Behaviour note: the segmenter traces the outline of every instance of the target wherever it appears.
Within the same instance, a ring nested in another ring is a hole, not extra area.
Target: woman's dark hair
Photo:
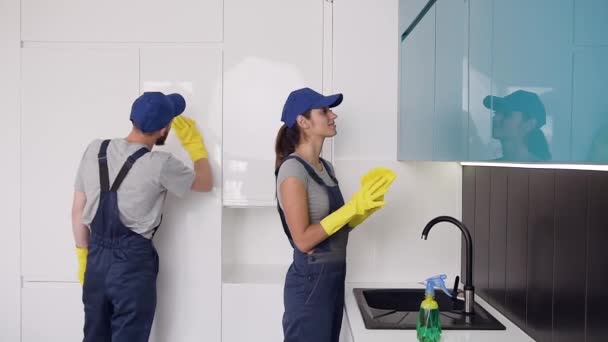
[[[544,134],[540,128],[536,127],[527,135],[526,140],[526,145],[530,153],[539,159],[545,161],[551,160],[552,156],[550,151],[548,142]]]
[[[276,158],[275,161],[275,169],[278,169],[286,158],[292,153],[293,153],[300,142],[300,130],[296,122],[292,127],[289,127],[285,124],[280,128],[276,138],[275,147]],[[307,111],[301,115],[309,119],[311,111]]]

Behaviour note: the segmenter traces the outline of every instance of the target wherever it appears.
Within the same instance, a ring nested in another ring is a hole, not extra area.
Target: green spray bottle
[[[440,287],[445,292],[451,296],[445,285],[444,280],[448,277],[445,275],[440,275],[426,279],[426,283],[425,298],[421,304],[416,328],[418,341],[425,342],[436,342],[440,340],[442,332],[440,322],[440,313],[438,304],[435,298],[435,287]]]

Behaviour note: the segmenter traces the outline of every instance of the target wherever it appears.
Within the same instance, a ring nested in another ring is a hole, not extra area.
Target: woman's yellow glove
[[[363,176],[361,180],[361,186],[371,185],[374,180],[378,177],[385,177],[388,181],[385,186],[387,190],[390,184],[395,180],[397,176],[392,170],[382,167],[378,167],[373,169]],[[360,215],[355,215],[348,224],[350,228],[354,228],[360,224],[364,221],[375,212],[384,206],[384,203],[382,206],[371,209]],[[385,203],[383,194],[379,200]]]
[[[372,209],[384,206],[383,196],[388,189],[387,186],[389,179],[383,176],[377,176],[372,179],[370,183],[363,186],[353,196],[353,197],[340,208],[323,219],[320,223],[326,233],[330,236],[345,226],[357,215],[362,215]]]
[[[208,158],[208,153],[204,144],[200,131],[197,129],[195,121],[182,115],[179,115],[172,120],[172,127],[183,146],[189,154],[193,162],[204,158]]]
[[[88,248],[86,248],[76,247],[76,253],[78,261],[78,279],[81,285],[83,285],[84,281],[84,277],[86,269],[87,263],[88,252]]]

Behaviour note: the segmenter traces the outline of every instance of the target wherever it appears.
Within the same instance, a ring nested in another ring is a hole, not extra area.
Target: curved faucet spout
[[[473,249],[471,236],[468,229],[461,221],[449,216],[440,216],[429,221],[422,231],[422,239],[426,240],[432,227],[441,222],[447,222],[451,223],[460,229],[465,240],[466,256],[466,267],[465,282],[464,286],[465,294],[469,293],[470,298],[468,302],[466,297],[464,303],[468,304],[465,310],[468,313],[472,313],[472,304],[474,293],[474,288],[472,279],[473,267],[472,269],[473,255]]]

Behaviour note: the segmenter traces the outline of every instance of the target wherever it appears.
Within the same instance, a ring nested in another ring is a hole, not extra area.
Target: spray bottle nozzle
[[[447,288],[444,282],[445,278],[446,280],[448,275],[442,274],[432,277],[431,277],[425,280],[426,284],[426,295],[429,295],[434,296],[434,289],[435,287],[439,287],[448,297],[453,298],[454,296]]]

